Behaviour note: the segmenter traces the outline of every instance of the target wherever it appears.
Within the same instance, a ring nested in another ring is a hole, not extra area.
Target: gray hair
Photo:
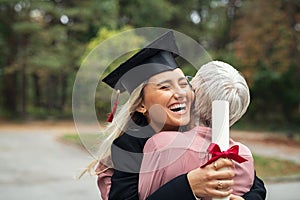
[[[248,86],[246,81],[242,75],[234,68],[230,65],[226,63],[219,61],[211,61],[200,68],[193,79],[191,80],[191,84],[195,92],[195,106],[192,119],[194,125],[199,125],[211,127],[212,115],[212,101],[217,100],[225,100],[229,102],[229,125],[231,126],[244,115],[249,105],[250,101],[250,94]]]

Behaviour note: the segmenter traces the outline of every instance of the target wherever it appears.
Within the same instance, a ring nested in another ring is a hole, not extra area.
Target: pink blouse
[[[108,200],[110,190],[111,186],[111,178],[113,174],[114,171],[113,168],[110,168],[106,166],[101,162],[99,162],[95,172],[96,172],[97,176],[98,174],[97,184],[100,191],[101,199],[104,200]]]
[[[197,127],[187,132],[173,132],[171,131],[161,132],[151,137],[146,143],[144,147],[144,154],[139,177],[139,196],[141,200],[143,200],[167,182],[179,175],[184,174],[206,163],[210,157],[207,151],[207,149],[211,142],[211,129],[206,127]],[[248,147],[240,143],[233,141],[231,138],[229,146],[238,145],[239,147],[239,155],[247,159],[248,161],[241,163],[235,163],[235,173],[234,182],[235,184],[232,188],[234,194],[240,196],[249,191],[254,181],[254,161],[251,152]]]

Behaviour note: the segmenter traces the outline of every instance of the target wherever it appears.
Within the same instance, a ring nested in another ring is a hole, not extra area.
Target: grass
[[[70,144],[74,144],[79,146],[82,147],[82,143],[80,139],[78,134],[65,134],[60,137],[62,138],[58,138],[61,140]]]
[[[253,154],[255,167],[257,175],[262,178],[264,179],[265,178],[287,176],[291,175],[300,174],[300,165],[294,162],[280,159]],[[60,139],[65,142],[70,144],[74,144],[80,147],[82,147],[83,146],[79,137],[78,134],[63,134]],[[95,140],[96,136],[94,134],[90,134],[84,139],[88,139]]]
[[[78,134],[69,133],[67,134],[63,134],[59,139],[59,140],[69,144],[75,145],[79,147],[83,147],[84,145],[82,144],[86,144],[95,145],[101,138],[101,136],[95,134],[87,133],[83,135],[81,135],[81,139]]]
[[[257,155],[253,155],[255,164],[255,168],[258,176],[264,178],[276,177],[293,175],[298,174],[300,174],[300,165],[296,163],[291,161],[268,157]]]

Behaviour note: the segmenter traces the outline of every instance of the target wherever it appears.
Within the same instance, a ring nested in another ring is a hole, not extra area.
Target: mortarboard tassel
[[[112,110],[109,115],[107,119],[107,122],[112,122],[114,117],[114,115],[116,111],[118,103],[118,98],[120,91],[121,90],[117,90],[116,99],[113,106]]]

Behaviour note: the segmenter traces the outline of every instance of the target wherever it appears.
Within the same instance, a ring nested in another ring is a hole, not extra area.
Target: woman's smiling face
[[[179,68],[172,71],[168,71],[155,75],[149,79],[147,84],[144,89],[144,95],[141,107],[148,111],[145,114],[149,122],[152,127],[156,132],[164,130],[178,130],[178,127],[186,125],[190,122],[190,114],[191,104],[194,98],[194,94],[181,69]]]

